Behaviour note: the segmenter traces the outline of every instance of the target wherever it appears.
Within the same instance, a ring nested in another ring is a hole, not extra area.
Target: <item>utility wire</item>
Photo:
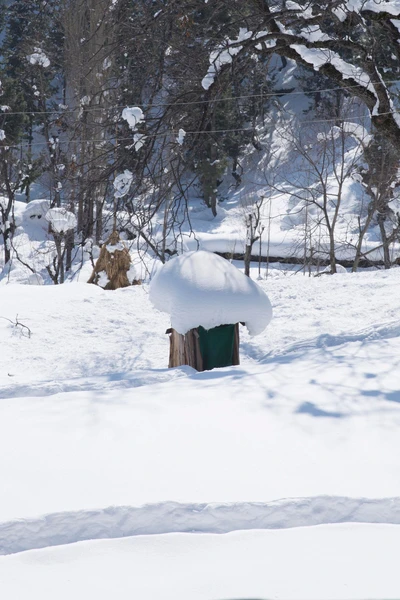
[[[338,91],[343,91],[360,87],[361,84],[351,86],[331,88],[321,88],[316,90],[291,92],[285,93],[285,91],[244,95],[202,100],[153,104],[149,106],[145,104],[134,104],[135,107],[152,109],[154,108],[195,105],[204,104],[211,104],[219,102],[225,102],[235,100],[257,98],[264,98],[279,97],[283,96],[288,97],[299,95],[306,95]],[[84,112],[109,111],[115,109],[122,109],[127,108],[127,104],[108,107],[95,107],[85,108],[82,106],[69,110],[57,109],[45,111],[13,111],[3,110],[3,115],[44,115],[48,114],[61,116],[67,114],[72,114],[80,110]],[[396,80],[378,82],[374,83],[370,82],[374,86],[400,83],[400,79]]]
[[[118,143],[127,142],[133,147],[136,143],[132,137],[124,138],[109,138],[108,140],[100,139],[84,139],[86,140],[73,139],[56,142],[56,145],[79,143],[95,143],[105,145],[109,143],[118,142]],[[349,120],[336,116],[331,118],[323,119],[316,119],[300,121],[298,125],[321,123],[335,123],[339,121],[352,122],[352,120],[370,120],[370,115],[356,116],[349,117]],[[185,131],[185,135],[211,134],[224,133],[249,132],[257,132],[255,127],[247,128],[224,129],[208,130],[199,130]],[[170,135],[178,137],[179,131],[170,130],[166,132],[154,134],[142,132],[132,132],[143,136],[141,140],[166,137]],[[16,145],[3,145],[7,148],[21,149],[22,147],[43,146],[49,146],[49,142],[26,142]],[[286,118],[282,121],[268,122],[262,133],[266,132],[283,124],[293,124],[293,119]],[[399,111],[387,111],[389,112],[380,113],[379,116],[394,115],[400,115]]]

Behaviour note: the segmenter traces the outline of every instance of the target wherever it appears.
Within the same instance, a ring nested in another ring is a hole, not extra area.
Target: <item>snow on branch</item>
[[[354,12],[365,11],[369,11],[377,13],[385,13],[396,16],[400,14],[400,0],[347,0],[348,10],[352,5],[352,9]]]
[[[50,61],[46,55],[41,48],[35,47],[33,53],[27,56],[27,60],[33,65],[38,65],[43,67],[46,68],[50,66]]]
[[[375,95],[378,103],[378,97],[374,87],[368,74],[363,71],[360,67],[351,64],[345,61],[335,52],[329,49],[319,48],[310,48],[304,45],[296,44],[291,44],[290,47],[296,51],[303,60],[308,63],[317,71],[323,66],[328,64],[332,66],[342,75],[343,79],[351,79]]]
[[[141,108],[137,107],[126,107],[122,112],[122,118],[127,121],[128,125],[132,130],[136,130],[136,126],[140,123],[144,121],[144,114]]]
[[[208,90],[220,73],[224,65],[230,64],[238,53],[271,49],[281,55],[313,68],[363,101],[370,112],[373,124],[395,147],[400,148],[400,117],[397,113],[392,91],[386,82],[387,62],[382,54],[375,52],[376,36],[368,23],[375,21],[383,34],[388,37],[388,46],[398,46],[400,23],[400,0],[307,0],[285,0],[279,3],[264,1],[264,11],[268,18],[259,23],[266,31],[250,31],[241,27],[237,38],[227,39],[210,53],[208,70],[202,81],[203,88]],[[358,26],[355,34],[346,33],[343,26],[345,20],[351,27]],[[396,60],[400,53],[393,50],[392,60]]]
[[[231,63],[234,56],[238,54],[244,46],[240,45],[233,46],[252,37],[253,33],[245,28],[240,28],[238,36],[236,39],[227,39],[224,44],[217,47],[210,55],[209,61],[210,65],[206,74],[202,81],[202,87],[206,90],[208,90],[214,82],[216,76],[223,65]]]
[[[130,128],[134,132],[133,141],[134,141],[133,146],[136,151],[140,150],[140,149],[144,144],[146,139],[145,135],[137,131],[137,127],[140,123],[144,122],[144,113],[140,107],[128,107],[123,110],[121,117],[126,120]]]
[[[129,191],[131,184],[133,180],[133,175],[131,171],[125,169],[123,173],[119,175],[114,179],[113,186],[115,191],[113,196],[116,198],[123,198]]]
[[[179,145],[183,145],[186,134],[186,132],[184,129],[180,128],[178,132],[178,136],[177,136],[176,140]]]
[[[52,208],[47,211],[45,218],[50,224],[53,231],[57,233],[65,233],[75,228],[77,224],[77,220],[74,214],[64,208]]]

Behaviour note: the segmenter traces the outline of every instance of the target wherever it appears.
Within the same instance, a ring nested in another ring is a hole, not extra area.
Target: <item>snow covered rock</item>
[[[156,309],[170,314],[172,327],[180,334],[184,334],[190,330],[199,326],[209,329],[225,324],[245,323],[250,335],[257,335],[265,329],[272,317],[272,308],[268,297],[259,286],[225,259],[213,253],[205,251],[187,253],[173,259],[163,266],[156,274],[150,285],[150,299]]]
[[[347,274],[347,270],[343,265],[337,264],[336,265],[336,273],[342,273]]]
[[[49,210],[50,208],[50,202],[46,199],[39,199],[31,201],[27,204],[22,216],[23,221],[27,222],[32,221],[37,221],[43,219]]]
[[[343,265],[336,263],[336,274],[338,273],[343,274],[347,274],[347,270]],[[319,275],[326,274],[333,274],[331,270],[331,267],[327,267],[319,273]]]

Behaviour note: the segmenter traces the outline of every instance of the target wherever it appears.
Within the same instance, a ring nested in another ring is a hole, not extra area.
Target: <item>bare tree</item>
[[[329,262],[331,273],[336,273],[337,250],[338,244],[336,229],[341,213],[345,182],[351,178],[362,153],[362,148],[354,139],[352,132],[352,124],[342,121],[341,126],[327,127],[323,130],[308,126],[298,133],[286,131],[280,132],[286,143],[290,143],[296,157],[295,162],[290,162],[290,170],[284,186],[274,185],[273,189],[282,193],[290,194],[294,202],[292,209],[296,215],[295,222],[301,217],[305,224],[303,246],[305,254],[305,263],[317,257],[327,255]]]
[[[65,33],[65,98],[70,115],[65,122],[68,132],[70,173],[71,177],[69,188],[71,199],[69,208],[77,212],[78,230],[83,239],[94,235],[98,242],[102,235],[102,212],[106,196],[108,182],[112,169],[114,147],[110,142],[116,131],[112,132],[112,116],[116,113],[111,110],[114,101],[115,77],[114,41],[115,31],[114,12],[108,0],[65,0],[62,19]]]
[[[63,208],[56,207],[49,210],[46,215],[46,219],[49,224],[49,232],[54,241],[55,253],[50,263],[46,268],[54,284],[60,284],[64,283],[65,277],[65,265],[64,261],[66,252],[66,239],[68,232],[72,231],[76,226],[76,218],[74,214]]]
[[[265,227],[262,223],[262,207],[264,203],[264,196],[252,196],[246,197],[242,204],[242,209],[244,222],[246,229],[246,236],[244,258],[244,271],[246,276],[250,277],[250,268],[252,252],[254,244],[259,240],[260,240]]]

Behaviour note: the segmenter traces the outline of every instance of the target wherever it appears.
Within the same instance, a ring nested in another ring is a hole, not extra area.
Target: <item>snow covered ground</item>
[[[383,598],[398,598],[400,590],[398,574],[398,530],[392,526],[342,524],[284,530],[236,532],[225,535],[199,534],[174,534],[136,537],[114,540],[97,540],[3,557],[0,562],[0,578],[3,597],[12,600],[31,598],[67,600],[74,598],[92,598],[98,600],[124,600],[128,598],[177,600],[284,598],[290,600],[300,598],[313,600]]]
[[[400,596],[397,555],[400,539],[400,387],[399,383],[400,341],[400,270],[312,277],[272,270],[268,279],[259,282],[271,300],[275,317],[264,333],[251,339],[242,327],[241,366],[198,373],[187,367],[168,370],[168,316],[151,308],[147,284],[110,292],[82,283],[48,286],[5,285],[0,293],[0,481],[0,594],[2,598],[167,598],[182,600],[244,598],[395,598]]]

